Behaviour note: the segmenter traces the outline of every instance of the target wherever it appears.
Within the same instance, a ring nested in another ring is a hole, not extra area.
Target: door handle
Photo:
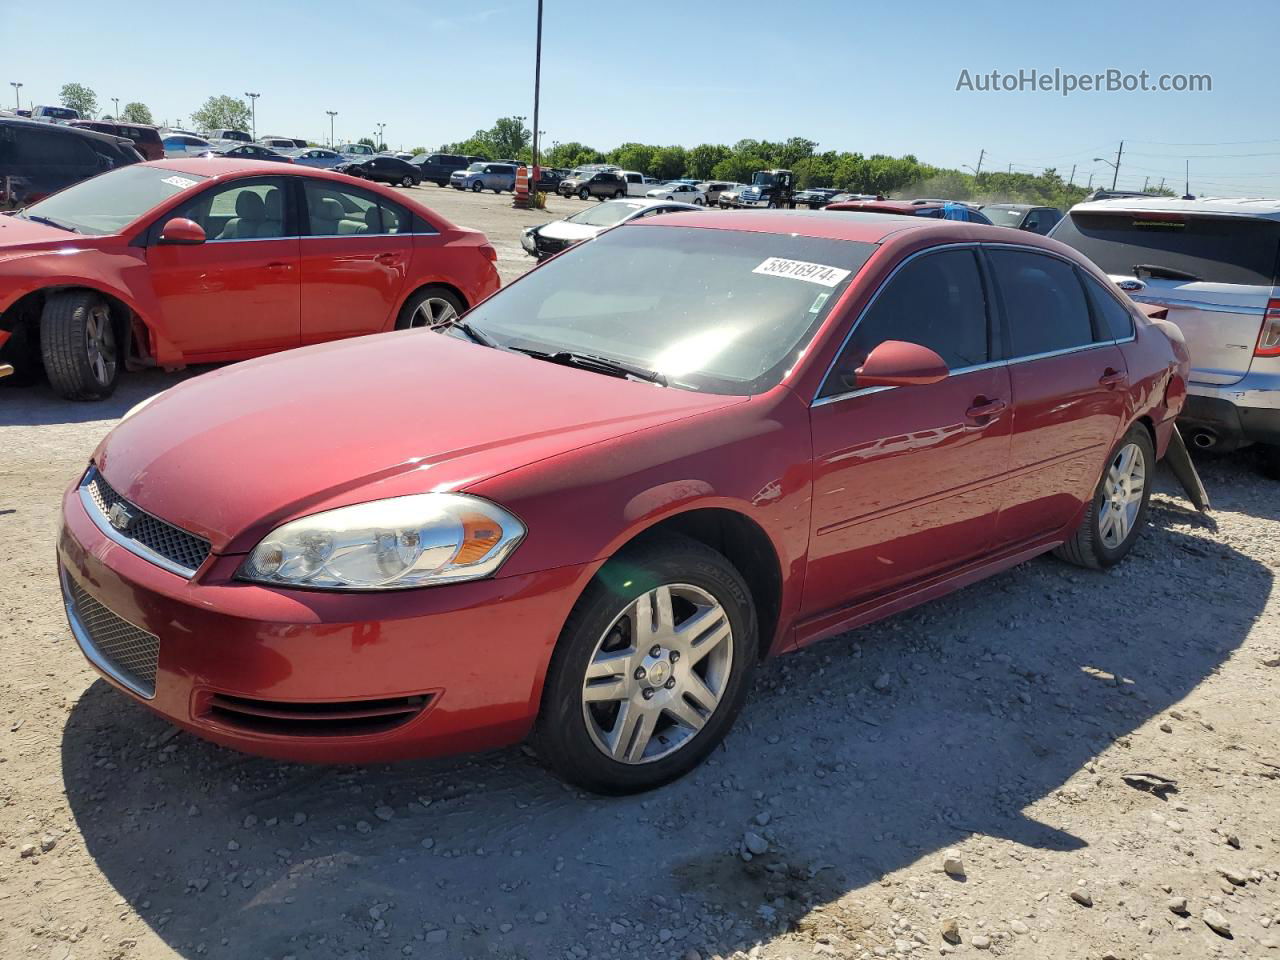
[[[966,418],[975,426],[985,426],[1004,412],[1007,408],[1006,402],[999,399],[988,399],[984,397],[978,397],[966,411]]]
[[[271,262],[266,265],[267,269],[274,270],[284,270],[291,269],[291,264],[287,262]]]
[[[1128,375],[1124,372],[1117,371],[1109,366],[1098,380],[1099,385],[1112,389],[1125,383]]]
[[[394,265],[401,262],[401,258],[399,254],[393,253],[382,253],[375,256],[376,261],[385,265]]]

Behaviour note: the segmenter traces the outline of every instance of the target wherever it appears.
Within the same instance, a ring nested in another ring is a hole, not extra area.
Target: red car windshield
[[[872,244],[820,238],[730,230],[640,225],[616,228],[546,263],[476,307],[466,316],[470,325],[503,347],[588,354],[662,373],[671,387],[746,396],[774,387],[797,361],[829,311],[876,248]]]
[[[21,215],[86,235],[103,235],[117,233],[157,205],[206,179],[204,176],[157,167],[130,165],[77,183],[25,209]]]

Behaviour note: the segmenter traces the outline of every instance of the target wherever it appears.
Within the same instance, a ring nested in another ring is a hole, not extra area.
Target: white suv
[[[1188,401],[1179,422],[1183,431],[1195,446],[1227,452],[1253,443],[1264,444],[1264,464],[1268,472],[1280,480],[1280,200],[1206,198],[1190,200],[1163,198],[1122,198],[1078,204],[1055,228],[1050,235],[1089,256],[1135,301],[1166,307],[1169,317],[1185,334],[1192,362]]]

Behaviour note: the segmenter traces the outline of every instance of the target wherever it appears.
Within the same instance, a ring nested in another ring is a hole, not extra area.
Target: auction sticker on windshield
[[[197,181],[178,176],[170,176],[161,180],[161,182],[181,189],[186,189],[195,185]]]
[[[834,287],[850,275],[851,271],[831,266],[808,262],[770,257],[751,271],[762,275],[793,278],[829,287]]]

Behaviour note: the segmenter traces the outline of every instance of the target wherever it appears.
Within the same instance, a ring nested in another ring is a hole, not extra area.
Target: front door
[[[975,249],[963,247],[923,253],[907,261],[881,289],[856,326],[811,411],[814,486],[809,557],[802,607],[806,617],[819,616],[969,560],[988,550],[993,540],[1008,458],[1010,429],[1008,372],[1002,363],[992,363],[987,298]],[[929,346],[948,362],[948,378],[931,385],[859,389],[854,372],[874,347],[886,340],[901,340]]]
[[[240,179],[205,190],[184,206],[163,218],[185,217],[201,224],[208,240],[200,245],[165,245],[157,242],[161,224],[151,231],[147,257],[152,284],[163,318],[167,337],[189,359],[230,359],[299,345],[300,303],[299,239],[288,212],[286,181],[282,177]]]
[[[302,305],[302,343],[309,344],[390,329],[404,288],[412,252],[411,215],[404,209],[368,191],[329,180],[303,179],[304,209],[307,215],[301,243]]]
[[[1049,254],[1022,248],[991,246],[987,252],[1003,312],[1003,328],[1013,396],[1010,478],[996,533],[1000,542],[1011,544],[1026,541],[1064,529],[1092,497],[1103,466],[1124,422],[1127,401],[1125,360],[1102,316],[1095,319],[1075,265]]]

